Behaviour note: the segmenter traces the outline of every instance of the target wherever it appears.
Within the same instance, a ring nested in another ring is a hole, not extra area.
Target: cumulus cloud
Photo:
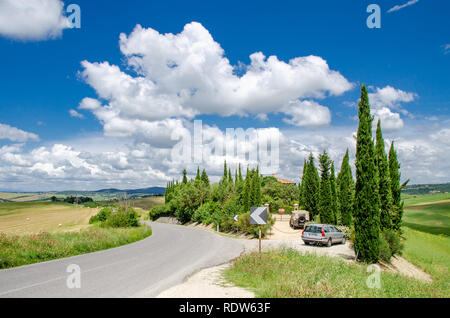
[[[397,11],[407,7],[415,4],[419,2],[419,0],[411,0],[401,5],[396,5],[388,10],[387,12],[389,13]]]
[[[59,0],[2,0],[0,3],[0,35],[10,38],[22,40],[37,40],[52,39],[61,36],[63,29],[72,27],[70,21],[64,16],[63,11],[64,3]]]
[[[81,119],[85,117],[80,113],[73,109],[71,109],[70,108],[69,113],[71,117],[79,118]]]
[[[285,118],[284,121],[292,125],[299,126],[317,126],[328,125],[331,120],[331,114],[328,108],[321,105],[313,101],[307,100],[299,101],[289,102],[282,110],[284,113],[293,116],[290,118]]]
[[[222,116],[238,115],[242,116],[284,112],[292,117],[285,121],[296,125],[321,125],[329,122],[330,114],[328,109],[308,99],[343,94],[354,86],[338,72],[330,69],[326,61],[317,56],[296,57],[286,62],[280,60],[275,56],[266,57],[263,53],[257,52],[250,55],[250,64],[231,65],[220,45],[200,23],[193,22],[186,25],[180,34],[162,34],[151,28],[145,29],[138,24],[130,35],[120,34],[120,50],[126,56],[127,66],[135,71],[134,76],[124,72],[116,65],[112,65],[108,62],[94,62],[82,61],[82,77],[96,92],[100,99],[84,98],[78,108],[91,110],[104,126],[105,134],[114,136],[136,134],[149,137],[160,134],[160,129],[183,129],[181,124],[184,119],[188,120],[202,114],[216,114]],[[235,75],[238,67],[242,76]],[[103,106],[100,100],[106,101]]]
[[[373,92],[369,93],[369,99],[372,109],[372,113],[375,117],[374,125],[379,118],[381,120],[382,128],[386,130],[396,130],[403,127],[403,120],[398,112],[406,115],[410,113],[402,107],[402,103],[406,103],[414,101],[418,96],[416,93],[403,91],[403,90],[395,88],[389,85],[382,88],[372,88]],[[393,109],[399,111],[397,112],[392,111]]]
[[[3,124],[0,123],[0,139],[7,139],[11,141],[18,142],[25,142],[29,140],[35,141],[39,141],[39,137],[36,134],[28,132],[25,131],[9,125]]]

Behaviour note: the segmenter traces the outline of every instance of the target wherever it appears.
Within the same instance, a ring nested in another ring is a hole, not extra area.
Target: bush
[[[379,258],[384,261],[388,263],[390,263],[391,258],[392,254],[388,243],[382,234],[381,236],[380,234],[379,243]]]
[[[347,226],[339,225],[338,224],[337,228],[343,232],[344,232],[346,239],[347,240],[352,241],[352,238],[354,238],[354,229],[353,227],[351,228]]]
[[[105,221],[101,222],[101,226],[104,227],[118,228],[119,227],[137,227],[140,216],[134,209],[130,208],[129,207],[128,211],[120,210],[118,212],[112,213],[111,214]]]
[[[386,230],[383,232],[383,236],[387,243],[391,252],[392,256],[397,255],[401,255],[403,249],[403,245],[400,238],[398,234],[392,230]]]
[[[153,221],[154,221],[161,217],[174,216],[174,214],[173,212],[170,204],[164,204],[164,205],[152,207],[149,212],[149,219]]]
[[[212,218],[212,214],[214,210],[214,206],[212,203],[208,202],[198,208],[194,213],[192,217],[192,221],[205,224],[207,225],[213,222]]]
[[[99,213],[91,217],[89,221],[89,224],[92,224],[98,222],[104,222],[111,214],[111,208],[109,207],[104,207],[106,208],[102,208]]]

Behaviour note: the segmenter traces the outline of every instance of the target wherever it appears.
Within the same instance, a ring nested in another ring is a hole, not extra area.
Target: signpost
[[[267,208],[268,207],[251,207],[250,210],[250,224],[253,224],[258,225],[259,231],[259,253],[261,253],[261,225],[263,225],[267,224],[268,213]]]

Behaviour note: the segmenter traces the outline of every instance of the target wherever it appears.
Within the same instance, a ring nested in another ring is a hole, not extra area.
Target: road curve
[[[241,254],[243,250],[243,244],[237,240],[224,237],[204,230],[181,226],[158,223],[148,223],[152,226],[153,234],[149,238],[127,245],[102,251],[8,269],[0,270],[0,297],[154,297],[164,290],[181,282],[187,276],[199,269],[224,263]],[[79,266],[81,270],[81,288],[68,288],[66,283],[69,276],[67,268],[71,263]]]

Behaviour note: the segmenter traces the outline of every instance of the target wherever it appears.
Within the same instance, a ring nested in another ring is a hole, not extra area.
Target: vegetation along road
[[[152,297],[164,290],[182,281],[185,277],[202,268],[217,265],[228,261],[240,255],[243,250],[242,244],[237,240],[228,238],[203,230],[187,227],[157,223],[151,223],[153,235],[145,239],[135,243],[102,251],[66,258],[8,269],[0,271],[0,297]],[[67,288],[67,282],[74,272],[67,272],[68,266],[74,263],[80,267],[81,288]]]

